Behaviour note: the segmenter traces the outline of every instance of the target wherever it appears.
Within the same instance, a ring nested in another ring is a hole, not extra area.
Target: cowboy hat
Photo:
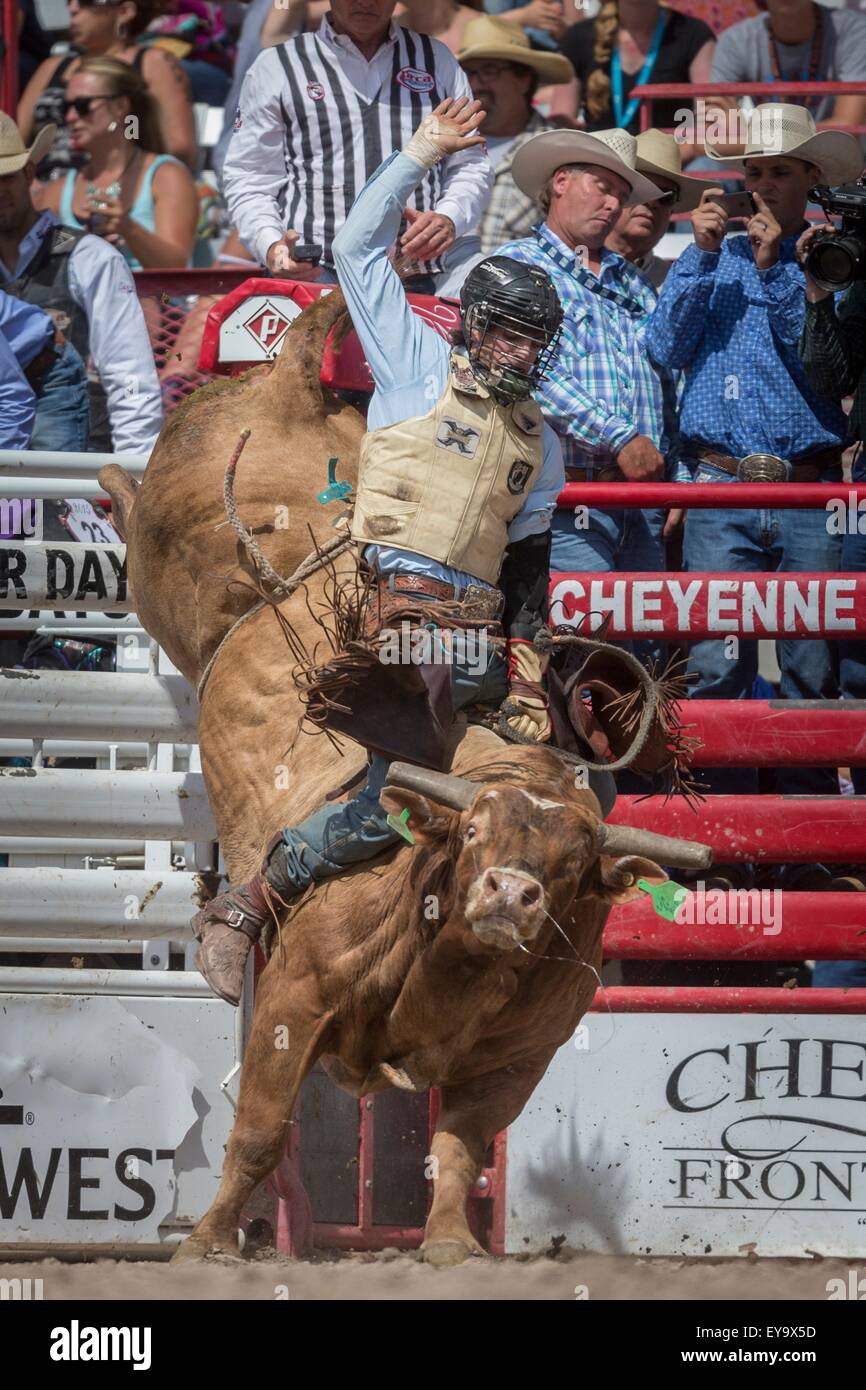
[[[517,25],[489,16],[481,16],[468,22],[464,32],[464,46],[457,56],[458,62],[462,64],[468,61],[496,60],[523,65],[534,70],[544,84],[558,84],[572,81],[576,75],[570,60],[560,53],[533,49],[528,35]]]
[[[26,148],[16,123],[8,114],[0,112],[0,176],[12,174],[22,169],[30,162],[37,164],[47,152],[53,141],[57,132],[57,125],[47,125],[41,129],[30,147]]]
[[[515,154],[512,165],[512,174],[517,187],[528,196],[537,200],[548,179],[562,166],[573,164],[590,164],[600,166],[617,174],[629,184],[631,191],[623,206],[631,206],[652,201],[662,195],[662,191],[636,170],[637,140],[625,130],[614,128],[592,134],[564,129],[542,131],[530,137]]]
[[[837,130],[817,131],[813,116],[806,107],[783,103],[764,103],[755,107],[748,117],[749,136],[742,156],[732,158],[715,154],[705,143],[705,154],[715,162],[742,167],[747,159],[779,157],[795,158],[817,165],[821,172],[821,181],[833,186],[855,180],[862,172],[864,161],[862,149],[856,137]]]
[[[682,174],[681,146],[673,136],[655,128],[651,128],[637,136],[636,169],[652,177],[656,175],[666,178],[677,186],[678,194],[671,206],[673,212],[692,212],[700,202],[703,191],[707,186],[704,180],[688,177]]]

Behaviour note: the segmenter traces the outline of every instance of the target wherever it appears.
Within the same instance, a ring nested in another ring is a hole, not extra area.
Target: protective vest
[[[500,407],[473,374],[466,358],[454,352],[445,391],[428,414],[368,432],[362,442],[352,535],[356,541],[396,547],[418,553],[495,585],[508,541],[507,528],[540,474],[543,460],[543,417],[537,404],[531,399]]]
[[[55,225],[44,236],[34,257],[21,275],[3,282],[3,289],[16,297],[49,313],[88,366],[88,397],[90,416],[89,447],[94,450],[112,451],[106,395],[89,360],[89,325],[83,309],[73,299],[69,284],[69,256],[86,232]]]

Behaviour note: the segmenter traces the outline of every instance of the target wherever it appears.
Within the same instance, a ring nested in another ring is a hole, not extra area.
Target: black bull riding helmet
[[[546,272],[506,256],[496,255],[482,261],[471,270],[461,289],[460,302],[464,337],[472,371],[499,402],[505,404],[529,397],[548,369],[560,335],[563,317],[562,308],[552,280]],[[499,365],[485,365],[479,360],[487,338],[498,330],[502,330],[541,346],[533,363],[525,368],[505,360]]]

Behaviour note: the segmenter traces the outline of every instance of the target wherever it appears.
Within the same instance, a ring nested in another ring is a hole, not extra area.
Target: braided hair
[[[619,20],[617,0],[603,0],[594,22],[595,43],[593,57],[597,66],[590,74],[587,81],[585,99],[586,109],[591,120],[598,121],[611,109],[611,80],[607,71],[618,42]]]

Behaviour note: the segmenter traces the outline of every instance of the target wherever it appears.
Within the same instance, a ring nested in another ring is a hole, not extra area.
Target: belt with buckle
[[[755,453],[739,459],[705,445],[686,443],[684,451],[742,481],[753,482],[782,482],[786,481],[809,482],[818,481],[823,471],[833,465],[841,465],[844,449],[840,446],[833,446],[790,461],[765,453]]]
[[[598,468],[577,464],[570,464],[565,467],[566,481],[608,482],[619,481],[625,481],[624,476],[618,466],[614,464],[606,464]]]
[[[380,575],[377,582],[381,597],[385,598],[399,594],[416,595],[420,601],[451,603],[459,606],[459,616],[473,623],[497,622],[504,608],[504,598],[499,590],[481,585],[471,584],[461,591],[451,584],[428,576],[405,573]]]

